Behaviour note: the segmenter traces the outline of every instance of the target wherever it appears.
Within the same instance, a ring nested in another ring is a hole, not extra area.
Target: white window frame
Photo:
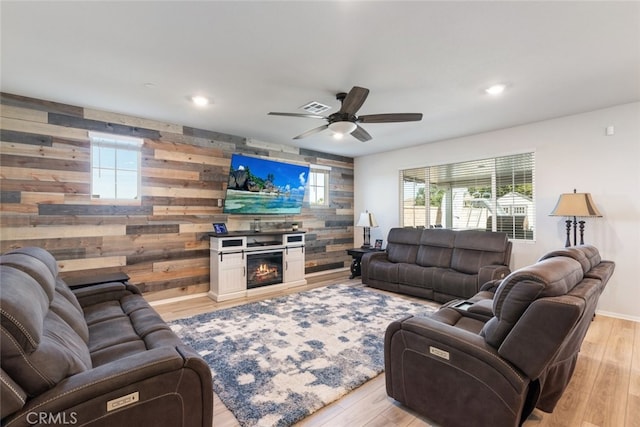
[[[320,165],[310,165],[308,185],[309,185],[308,192],[308,199],[310,207],[327,207],[330,205],[329,194],[329,184],[331,167]],[[317,177],[320,175],[324,176],[323,185],[319,185]],[[321,198],[322,203],[316,202]],[[322,195],[322,197],[318,196]]]
[[[110,202],[133,203],[139,204],[141,201],[141,148],[143,144],[143,139],[139,138],[96,132],[89,132],[89,137],[91,149],[91,195],[92,201],[105,201]],[[95,181],[94,176],[94,171],[113,171],[113,184],[115,193],[115,197],[106,196],[100,193],[98,185]],[[121,195],[125,192],[119,191],[118,172],[123,172],[135,172],[136,176],[135,182],[136,188],[133,197]],[[95,150],[101,147],[112,148],[116,150],[114,166],[105,166],[101,164],[96,164],[94,157]],[[119,168],[117,162],[118,157],[117,152],[124,150],[136,153],[136,160],[134,169]]]

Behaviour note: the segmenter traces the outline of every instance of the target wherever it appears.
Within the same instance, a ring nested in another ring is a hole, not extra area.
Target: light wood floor
[[[523,425],[527,427],[640,427],[640,323],[598,315],[592,323],[583,343],[574,375],[562,398],[551,415],[536,409]],[[297,424],[302,427],[376,426],[436,426],[427,419],[400,405],[385,394],[384,372],[337,401],[329,405]],[[182,301],[154,306],[166,322],[173,320],[283,294],[279,293],[257,298],[248,298],[232,302],[215,303],[205,296]],[[230,427],[240,425],[215,394],[214,399],[214,427]],[[360,286],[360,280],[348,280],[345,272],[343,277],[335,277],[296,288],[296,292],[335,283],[349,283]]]

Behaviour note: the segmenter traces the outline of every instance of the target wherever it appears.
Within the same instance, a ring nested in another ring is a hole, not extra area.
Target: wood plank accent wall
[[[330,207],[312,209],[306,201],[300,216],[261,216],[261,228],[288,228],[295,220],[306,233],[306,273],[348,267],[351,261],[344,250],[353,246],[353,159],[285,145],[255,142],[242,137],[9,94],[0,93],[0,252],[26,246],[41,246],[55,255],[64,278],[87,274],[124,272],[147,294],[154,299],[173,297],[208,291],[209,285],[209,242],[207,232],[212,231],[212,222],[226,222],[231,230],[249,230],[253,217],[224,215],[216,200],[225,196],[231,153],[241,153],[297,163],[330,166]],[[91,198],[89,130],[143,138],[142,159],[142,198],[139,202],[112,204]]]

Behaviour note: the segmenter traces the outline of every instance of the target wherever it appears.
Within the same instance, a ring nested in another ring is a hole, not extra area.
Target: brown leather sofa
[[[387,247],[384,252],[373,252],[363,255],[361,263],[362,281],[365,285],[389,291],[398,292],[442,302],[460,298],[469,298],[476,294],[484,283],[491,280],[504,278],[510,271],[509,267],[512,245],[506,233],[469,230],[456,231],[447,229],[392,228],[389,233]]]
[[[53,425],[124,426],[212,426],[213,396],[211,372],[205,361],[189,347],[185,346],[141,296],[139,290],[125,281],[94,284],[89,286],[91,279],[82,286],[72,289],[59,278],[56,261],[50,253],[42,249],[33,247],[15,250],[0,257],[1,367],[1,406],[2,426]]]
[[[388,395],[435,422],[447,426],[516,426],[521,424],[535,407],[546,412],[552,412],[568,384],[574,370],[581,344],[593,317],[599,297],[614,271],[615,263],[601,260],[596,248],[586,245],[552,252],[544,256],[535,264],[515,271],[498,283],[489,284],[470,300],[455,301],[445,305],[430,317],[408,317],[389,324],[385,337],[385,362],[386,388]]]

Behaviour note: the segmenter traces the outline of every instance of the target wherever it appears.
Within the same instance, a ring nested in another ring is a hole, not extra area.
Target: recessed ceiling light
[[[209,104],[209,100],[206,97],[202,96],[194,96],[190,99],[192,99],[193,103],[197,105],[198,106],[205,106]]]
[[[506,88],[506,84],[497,84],[485,89],[485,92],[491,95],[499,95],[503,93]]]

